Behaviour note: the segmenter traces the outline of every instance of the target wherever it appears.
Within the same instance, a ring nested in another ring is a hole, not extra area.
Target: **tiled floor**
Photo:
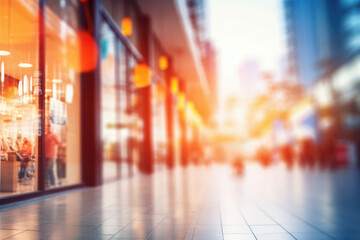
[[[355,169],[341,170],[335,172],[301,169],[294,169],[290,172],[280,165],[265,170],[254,164],[247,167],[244,177],[234,176],[229,168],[223,166],[201,167],[158,172],[151,176],[139,175],[133,178],[95,188],[72,191],[14,205],[0,207],[0,239],[59,239],[63,240],[74,239],[157,239],[204,239],[209,240],[216,239],[235,240],[242,239],[308,239],[312,240],[331,239],[360,239],[360,175]]]

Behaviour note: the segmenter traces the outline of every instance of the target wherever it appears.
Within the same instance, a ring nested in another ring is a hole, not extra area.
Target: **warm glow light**
[[[1,11],[0,32],[0,44],[22,44],[33,47],[38,35],[33,33],[38,33],[39,23],[39,4],[36,4],[37,1],[16,1],[10,0],[12,1],[1,1],[1,5],[2,13]],[[23,48],[24,50],[27,48]]]
[[[168,60],[166,56],[161,56],[159,60],[159,66],[161,70],[166,70],[168,67]]]
[[[132,20],[130,18],[126,17],[122,19],[121,28],[124,35],[128,37],[131,36],[133,30],[132,27]]]
[[[131,99],[131,102],[132,106],[136,106],[138,104],[139,100],[137,96],[135,95],[133,95]]]
[[[178,80],[178,78],[176,77],[172,77],[170,83],[170,89],[171,93],[176,94],[178,93],[179,88],[178,83],[179,85]]]
[[[22,82],[20,79],[18,86],[18,90],[19,96],[22,96],[23,93],[22,88]]]
[[[61,83],[63,81],[60,79],[53,79],[52,82],[55,83]]]
[[[298,121],[304,116],[308,116],[312,114],[315,111],[314,106],[312,102],[312,99],[308,98],[304,98],[295,105],[292,109],[290,113],[290,121],[294,123]]]
[[[18,66],[21,67],[25,68],[29,68],[33,66],[31,63],[19,63]]]
[[[28,78],[26,74],[24,75],[23,90],[24,94],[28,92]]]
[[[5,78],[5,76],[4,73],[5,75],[4,70],[4,62],[2,62],[1,65],[1,82],[4,82]]]
[[[65,65],[70,69],[77,72],[88,72],[96,68],[97,64],[97,57],[99,53],[97,44],[93,37],[88,33],[84,31],[79,31],[74,35],[69,35],[66,39],[66,52],[64,57],[65,61]]]
[[[187,108],[187,115],[189,115],[193,114],[194,110],[194,103],[192,101],[188,101],[186,106]]]
[[[184,110],[185,106],[185,94],[184,92],[180,92],[179,95],[178,102],[178,106],[179,110]]]
[[[56,84],[53,83],[53,91],[52,89],[53,94],[53,98],[57,99],[55,98],[57,98],[56,93],[57,93],[57,89]]]
[[[155,84],[154,93],[156,99],[163,99],[165,95],[165,88],[163,84],[157,83],[159,84]]]
[[[72,103],[73,101],[73,92],[74,92],[72,84],[67,84],[66,87],[66,102],[68,103]]]
[[[32,75],[30,78],[30,91],[32,94],[33,89],[32,82]]]
[[[133,74],[134,85],[137,87],[145,87],[150,85],[151,81],[152,74],[151,70],[147,64],[143,64],[143,63],[141,64],[137,64],[134,69]]]
[[[10,55],[10,52],[8,52],[10,51],[0,50],[0,56],[6,56]]]
[[[202,124],[202,120],[200,115],[195,108],[194,103],[192,101],[188,101],[186,107],[186,112],[188,121],[192,124],[195,125],[201,126]]]

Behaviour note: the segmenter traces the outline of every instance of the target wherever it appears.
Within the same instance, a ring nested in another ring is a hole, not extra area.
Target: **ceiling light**
[[[61,83],[63,81],[60,79],[53,79],[52,82],[55,83]]]
[[[33,66],[31,63],[19,63],[18,66],[21,67],[25,68],[29,68]]]
[[[10,52],[8,52],[10,51],[0,50],[0,56],[6,56],[10,55]]]

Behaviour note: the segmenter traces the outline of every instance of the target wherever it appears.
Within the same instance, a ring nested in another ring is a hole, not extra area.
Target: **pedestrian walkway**
[[[162,170],[150,176],[142,175],[97,187],[71,191],[0,208],[0,239],[24,239],[28,240],[43,239],[87,239],[154,239],[158,240],[169,239],[202,239],[206,240],[229,239],[315,239],[360,239],[360,211],[359,188],[360,178],[357,170],[340,170],[336,172],[302,169],[295,169],[288,171],[281,165],[265,169],[255,164],[250,164],[242,177],[235,176],[227,166],[193,167],[186,169],[179,168],[172,171]]]

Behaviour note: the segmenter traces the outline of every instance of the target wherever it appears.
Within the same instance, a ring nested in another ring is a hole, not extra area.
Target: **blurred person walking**
[[[58,138],[56,134],[52,132],[50,125],[48,125],[46,131],[45,140],[45,144],[46,148],[45,148],[46,168],[46,175],[45,173],[46,179],[46,183],[50,185],[48,186],[53,186],[55,185],[54,164],[58,155],[58,147],[61,143]]]

